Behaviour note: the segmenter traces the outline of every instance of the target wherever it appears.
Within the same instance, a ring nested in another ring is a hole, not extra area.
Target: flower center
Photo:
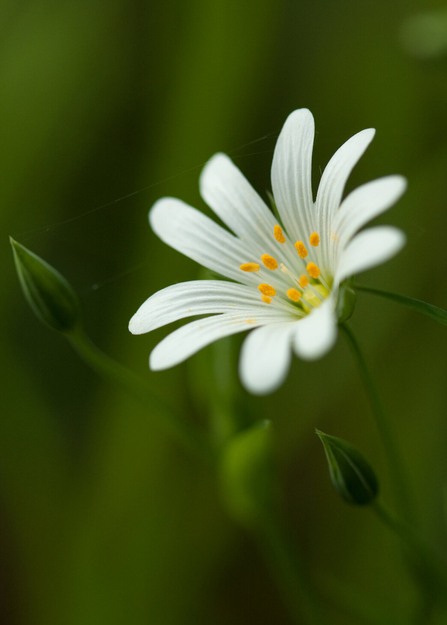
[[[303,316],[322,303],[329,294],[330,288],[322,276],[320,268],[316,263],[309,259],[306,265],[304,261],[310,254],[303,241],[296,241],[294,246],[301,263],[305,265],[305,273],[297,272],[288,268],[285,264],[269,254],[263,254],[260,258],[262,264],[255,262],[248,262],[240,265],[240,269],[245,272],[260,272],[265,275],[264,268],[273,272],[279,269],[291,282],[291,288],[273,286],[266,282],[262,282],[258,286],[262,301],[267,304],[276,304],[293,311],[299,316]],[[282,245],[287,245],[287,240],[280,225],[274,225],[273,237]],[[309,236],[309,243],[312,249],[318,247],[321,239],[316,231]]]

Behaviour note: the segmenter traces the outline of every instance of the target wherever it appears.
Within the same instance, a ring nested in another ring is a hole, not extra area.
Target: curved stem
[[[428,593],[436,602],[440,597],[445,601],[447,589],[447,567],[446,562],[442,560],[433,548],[410,526],[393,515],[381,501],[377,500],[370,505],[380,520],[398,536],[412,551],[419,571],[419,579],[424,587],[425,592]]]
[[[156,396],[151,388],[147,383],[132,372],[102,352],[81,329],[73,333],[66,335],[71,345],[83,360],[104,379],[121,387],[139,400],[148,407],[151,416],[157,421],[157,425],[169,435],[174,438],[189,451],[211,461],[211,451],[205,440],[181,415],[177,415]]]
[[[279,586],[283,591],[284,599],[294,620],[297,624],[324,625],[328,623],[326,616],[321,606],[321,599],[317,594],[301,561],[301,557],[296,548],[291,542],[284,528],[279,523],[272,519],[268,519],[264,516],[258,528],[258,536],[261,542],[266,560],[273,573],[277,578]]]
[[[404,517],[413,520],[414,516],[412,499],[400,455],[400,452],[396,440],[390,427],[388,421],[385,411],[370,373],[356,339],[351,329],[345,324],[341,324],[340,327],[343,332],[356,361],[363,383],[371,404],[377,428],[379,432],[385,452],[389,467],[393,484],[396,499]]]

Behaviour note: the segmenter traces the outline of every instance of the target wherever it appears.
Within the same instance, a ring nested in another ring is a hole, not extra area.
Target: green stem
[[[423,314],[444,325],[447,325],[447,311],[417,299],[406,296],[361,285],[355,284],[355,290],[366,292],[387,299],[397,302],[419,313]]]
[[[328,622],[321,606],[321,599],[317,594],[304,567],[296,547],[292,544],[284,529],[274,520],[264,518],[261,522],[261,527],[258,528],[258,534],[267,563],[277,579],[278,585],[283,590],[284,600],[288,606],[290,614],[297,624],[324,625]]]
[[[81,329],[66,335],[71,345],[82,359],[97,373],[106,380],[121,387],[135,397],[149,409],[151,417],[157,420],[157,425],[168,435],[174,438],[190,452],[211,461],[211,451],[205,440],[181,415],[177,415],[156,396],[151,388],[146,382],[101,351]]]
[[[340,327],[344,334],[350,348],[354,356],[366,391],[370,400],[377,428],[379,432],[385,452],[389,467],[395,493],[395,496],[404,517],[410,519],[414,518],[412,499],[406,479],[406,475],[401,460],[398,446],[392,431],[389,426],[388,420],[384,409],[376,388],[357,341],[351,329],[345,324],[341,324]]]
[[[447,565],[438,555],[434,549],[410,526],[394,516],[381,501],[377,500],[370,505],[380,520],[389,528],[411,549],[419,580],[425,591],[435,602],[440,599],[445,602],[447,587]]]

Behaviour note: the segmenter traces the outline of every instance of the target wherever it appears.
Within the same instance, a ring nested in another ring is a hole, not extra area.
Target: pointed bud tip
[[[326,434],[316,428],[317,434],[322,442],[327,458],[331,480],[335,489],[342,498],[348,503],[356,505],[367,505],[373,502],[379,491],[379,484],[374,471],[370,464],[356,447],[343,439]]]
[[[39,320],[55,330],[64,333],[71,332],[80,326],[80,308],[78,299],[72,287],[60,273],[41,258],[10,237],[10,242],[12,247],[17,274],[25,297]]]

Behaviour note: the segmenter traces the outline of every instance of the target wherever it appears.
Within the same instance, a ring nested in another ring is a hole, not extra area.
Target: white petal
[[[252,239],[262,244],[262,239],[266,237],[273,240],[273,229],[276,222],[271,212],[240,171],[226,155],[219,153],[212,157],[205,166],[200,177],[200,191],[204,200],[227,226],[237,235],[243,239],[247,238]]]
[[[240,264],[252,261],[253,253],[248,245],[246,245],[196,209],[175,198],[163,198],[155,203],[149,213],[149,221],[154,232],[166,243],[178,251],[208,268],[220,274],[243,283],[256,285],[258,281],[253,274],[242,272],[239,268]]]
[[[331,218],[336,212],[340,205],[344,188],[348,178],[352,170],[374,137],[375,129],[367,129],[358,133],[352,137],[341,146],[333,156],[327,165],[323,173],[318,190],[316,203],[320,222]]]
[[[317,227],[320,235],[320,251],[325,266],[330,266],[330,261],[332,247],[331,232],[332,222],[340,206],[344,188],[352,170],[372,140],[375,133],[375,129],[366,129],[353,136],[338,149],[327,165],[322,176],[317,193],[316,206],[318,223]]]
[[[337,242],[335,246],[342,250],[354,234],[370,221],[390,208],[402,195],[405,191],[407,186],[406,179],[401,176],[390,176],[372,181],[359,187],[350,193],[343,202],[332,226],[332,230]]]
[[[378,226],[361,232],[351,241],[341,255],[335,278],[335,284],[340,284],[345,278],[361,272],[387,261],[400,251],[404,245],[406,239],[404,233],[399,229],[389,226]]]
[[[274,391],[282,384],[289,370],[291,358],[291,337],[298,322],[288,322],[266,325],[249,333],[242,346],[239,364],[239,371],[241,380],[245,388],[254,395],[265,395]]]
[[[332,298],[328,298],[322,305],[297,322],[294,343],[294,349],[297,355],[304,360],[316,360],[322,357],[332,348],[336,341],[337,335],[337,323]]]
[[[209,344],[221,338],[269,323],[288,320],[290,316],[283,316],[270,308],[264,312],[257,312],[256,315],[246,314],[237,315],[226,313],[194,321],[185,325],[171,333],[156,346],[150,356],[149,363],[151,370],[161,370],[169,368],[182,362]]]
[[[312,155],[314,135],[314,122],[312,114],[306,109],[299,109],[290,114],[286,121],[280,134],[275,149],[271,172],[273,192],[276,204],[284,225],[288,233],[295,241],[307,239],[313,230],[313,201],[311,180]]]
[[[249,310],[255,313],[265,311],[266,304],[262,302],[259,291],[247,286],[223,281],[199,280],[171,285],[153,295],[144,302],[129,322],[129,330],[134,334],[140,334],[148,332],[177,320],[187,317],[208,314],[230,312],[235,313],[241,311],[247,312]]]

